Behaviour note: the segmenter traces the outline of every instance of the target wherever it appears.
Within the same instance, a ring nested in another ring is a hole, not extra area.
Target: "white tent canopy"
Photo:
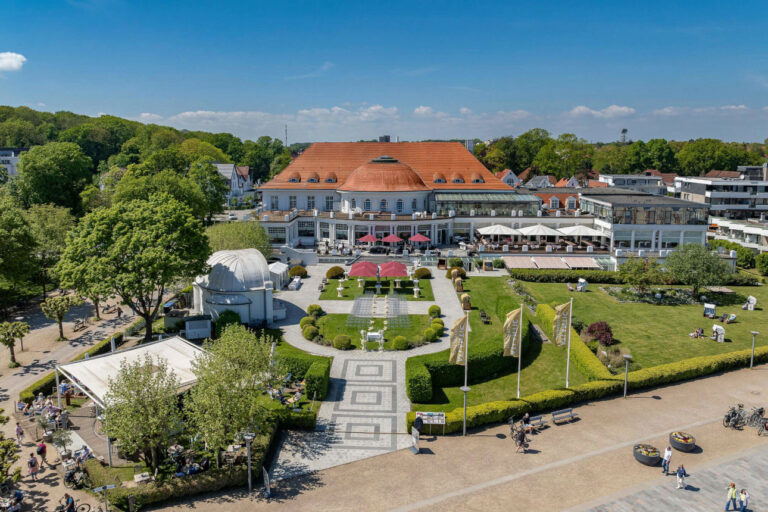
[[[269,264],[269,271],[271,275],[272,279],[275,284],[275,289],[281,289],[289,280],[289,267],[287,264],[277,261]]]
[[[555,229],[549,227],[542,224],[537,224],[532,226],[528,226],[524,228],[519,229],[520,233],[526,236],[563,236],[563,233]]]
[[[174,372],[180,384],[180,391],[195,384],[196,378],[192,370],[192,364],[195,359],[204,353],[202,349],[180,337],[175,337],[140,345],[119,351],[76,361],[56,366],[56,370],[67,377],[88,396],[96,402],[100,407],[104,408],[104,399],[108,391],[110,379],[115,379],[118,375],[122,361],[133,362],[142,361],[147,353],[154,358],[162,358],[167,362],[168,368]],[[57,392],[61,389],[57,385]]]
[[[590,236],[594,237],[597,236],[604,236],[604,234],[599,231],[584,225],[576,225],[572,226],[564,227],[557,230],[565,235],[570,236],[579,236],[577,237]]]
[[[520,234],[520,231],[514,229],[510,227],[498,224],[495,224],[490,226],[484,227],[477,230],[481,235],[497,235],[508,236]]]

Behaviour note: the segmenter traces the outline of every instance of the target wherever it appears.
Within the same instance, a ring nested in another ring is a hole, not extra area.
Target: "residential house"
[[[617,187],[634,190],[656,195],[666,195],[666,188],[663,183],[661,176],[657,176],[642,174],[633,175],[623,174],[601,174],[598,180],[607,184],[611,187]]]
[[[233,200],[240,202],[247,197],[252,197],[255,192],[249,172],[249,166],[237,166],[231,163],[214,163],[219,173],[224,179],[228,187],[229,191],[227,195],[227,200],[230,204]]]
[[[711,215],[733,219],[745,219],[758,217],[762,214],[768,213],[768,179],[756,180],[737,178],[687,177],[679,177],[674,180],[679,187],[681,199],[697,202],[708,206]]]
[[[522,185],[522,182],[516,175],[513,171],[509,169],[505,169],[505,170],[501,172],[498,176],[500,180],[511,187],[517,187]]]
[[[0,166],[4,166],[9,176],[14,176],[18,174],[17,168],[21,153],[28,150],[30,148],[16,148],[2,147],[0,150]]]
[[[582,185],[581,184],[578,179],[574,176],[568,179],[563,178],[555,183],[555,187],[578,188]]]
[[[553,187],[557,181],[554,176],[550,175],[544,175],[540,176],[535,176],[526,182],[525,187],[528,188],[540,188]]]

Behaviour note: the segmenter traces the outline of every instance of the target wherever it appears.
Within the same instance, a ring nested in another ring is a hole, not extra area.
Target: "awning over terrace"
[[[506,256],[502,258],[507,268],[522,269],[534,269],[538,268],[531,258],[528,256]]]
[[[151,355],[153,359],[162,358],[166,361],[168,368],[174,372],[179,381],[180,386],[179,391],[187,389],[196,383],[196,378],[192,370],[192,364],[195,359],[204,353],[203,349],[177,336],[171,338],[141,345],[115,352],[76,361],[56,366],[56,370],[68,378],[100,407],[104,409],[104,402],[109,386],[110,380],[118,376],[122,361],[132,362],[143,361],[146,355]]]
[[[539,269],[569,269],[570,267],[563,261],[561,257],[553,256],[537,256],[532,258]]]

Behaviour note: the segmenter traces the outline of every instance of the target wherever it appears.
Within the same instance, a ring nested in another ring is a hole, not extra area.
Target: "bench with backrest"
[[[548,421],[544,420],[542,415],[537,415],[539,416],[534,416],[530,418],[529,423],[531,426],[537,430],[543,428],[547,422]]]
[[[556,424],[559,421],[570,421],[574,420],[578,418],[578,414],[574,412],[572,408],[568,408],[561,410],[555,411],[551,413],[552,417],[552,422]]]

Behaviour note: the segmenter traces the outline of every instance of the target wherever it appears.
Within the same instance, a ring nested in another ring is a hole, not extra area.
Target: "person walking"
[[[30,453],[30,456],[27,462],[28,466],[28,472],[31,477],[33,481],[37,481],[37,475],[39,471],[39,465],[36,457],[34,453]]]
[[[750,496],[746,489],[741,489],[739,497],[740,503],[740,512],[744,512],[747,511],[748,503]]]
[[[684,489],[687,487],[685,481],[685,477],[689,476],[686,471],[682,464],[676,469],[677,485],[677,489]]]
[[[726,511],[730,510],[730,506],[732,505],[735,512],[737,509],[737,493],[735,483],[731,483],[727,490],[727,499],[725,509]]]
[[[18,446],[21,447],[24,434],[24,432],[22,426],[17,421],[15,432]]]
[[[117,312],[117,316],[118,320],[120,320],[123,312],[121,308],[118,305],[116,312]]]
[[[47,447],[44,441],[41,441],[37,446],[36,453],[40,456],[41,460],[41,465],[42,467],[42,463],[47,463]]]
[[[671,459],[672,454],[672,450],[670,446],[668,446],[665,450],[662,462],[662,473],[669,475],[669,466]]]

